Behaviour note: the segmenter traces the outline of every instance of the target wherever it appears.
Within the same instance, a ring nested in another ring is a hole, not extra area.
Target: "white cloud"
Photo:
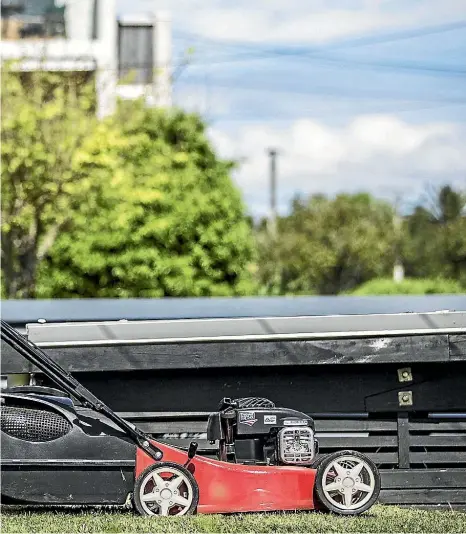
[[[280,154],[278,165],[282,208],[288,203],[291,196],[298,190],[306,194],[320,192],[330,194],[342,191],[368,190],[379,196],[385,197],[400,193],[418,196],[427,182],[434,184],[449,182],[466,187],[466,161],[464,157],[464,147],[466,143],[466,130],[457,125],[448,123],[410,124],[390,115],[367,115],[357,117],[342,127],[333,128],[313,120],[305,119],[299,120],[284,128],[270,128],[266,125],[245,127],[229,133],[212,129],[210,135],[220,155],[244,160],[236,176],[237,182],[241,188],[249,205],[264,214],[268,199],[268,163],[266,150],[269,146],[277,148]]]
[[[233,8],[220,8],[196,15],[190,20],[190,28],[196,33],[220,40],[233,40],[255,42],[273,41],[278,43],[301,42],[322,43],[338,37],[354,35],[378,28],[390,27],[397,20],[393,17],[385,17],[382,13],[372,12],[360,12],[340,10],[329,10],[318,12],[301,9],[297,11],[282,8],[277,11],[253,8],[248,10],[246,15],[243,11]]]

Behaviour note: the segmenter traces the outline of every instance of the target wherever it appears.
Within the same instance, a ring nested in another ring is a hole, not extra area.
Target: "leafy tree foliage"
[[[466,287],[466,196],[459,191],[455,191],[449,185],[440,189],[431,200],[430,205],[418,205],[411,216],[406,217],[403,248],[407,275],[414,277],[442,277],[459,281]]]
[[[40,72],[19,74],[13,70],[14,65],[7,65],[2,70],[1,136],[2,174],[2,295],[8,298],[31,298],[37,295],[38,266],[48,253],[59,235],[72,227],[74,214],[82,212],[82,205],[91,206],[102,187],[118,174],[118,161],[112,157],[113,132],[105,123],[98,124],[93,117],[94,101],[91,84],[81,79]]]
[[[128,144],[121,154],[124,160],[123,177],[101,200],[99,212],[58,238],[42,271],[42,296],[67,297],[139,297],[244,295],[255,291],[250,270],[254,255],[254,242],[241,197],[230,177],[232,163],[218,160],[207,138],[204,125],[199,117],[178,111],[168,112],[144,107],[141,102],[121,103],[117,119],[121,131]]]
[[[290,216],[279,218],[277,235],[272,236],[263,222],[256,231],[260,251],[259,274],[263,294],[335,294],[351,291],[358,287],[358,294],[393,294],[413,294],[457,292],[466,287],[466,219],[464,194],[449,187],[443,187],[431,197],[430,205],[419,204],[410,215],[405,215],[401,226],[397,222],[393,208],[390,204],[376,200],[367,194],[339,195],[333,200],[318,194],[306,200],[298,199],[293,202]],[[409,279],[398,285],[390,278],[396,258],[401,260]]]
[[[115,117],[104,121],[96,120],[94,110],[95,101],[92,81],[77,77],[39,72],[19,75],[8,67],[3,69],[1,138],[2,142],[2,296],[9,298],[205,296],[265,294],[336,294],[357,289],[357,294],[455,292],[466,285],[466,196],[448,186],[437,191],[429,204],[421,204],[397,226],[393,207],[366,194],[342,195],[331,198],[320,195],[294,200],[289,216],[279,217],[276,234],[271,234],[263,222],[253,231],[240,195],[230,177],[235,164],[218,158],[208,139],[202,119],[178,110],[166,111],[146,108],[142,102],[122,102]],[[396,257],[401,259],[409,280],[395,286],[390,278]]]
[[[318,195],[305,200],[295,199],[290,215],[279,219],[278,224],[278,234],[276,238],[268,237],[266,230],[262,227],[258,232],[261,256],[259,264],[259,275],[267,293],[284,294],[335,294],[354,287],[371,278],[388,274],[393,266],[395,238],[393,228],[393,210],[389,204],[373,199],[370,195],[362,194],[350,195],[342,194],[333,199]]]

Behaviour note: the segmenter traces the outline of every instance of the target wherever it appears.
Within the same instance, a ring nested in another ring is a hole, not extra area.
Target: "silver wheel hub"
[[[172,493],[169,489],[165,488],[160,493],[161,498],[164,499],[169,499],[172,497]]]
[[[369,464],[359,457],[350,455],[346,455],[337,458],[327,466],[322,476],[322,487],[325,495],[332,505],[342,510],[357,510],[366,504],[375,492],[375,477]]]
[[[190,481],[182,471],[173,467],[161,466],[153,469],[145,476],[141,484],[139,494],[141,504],[147,515],[185,515],[188,511],[192,503],[194,498],[192,485]]]

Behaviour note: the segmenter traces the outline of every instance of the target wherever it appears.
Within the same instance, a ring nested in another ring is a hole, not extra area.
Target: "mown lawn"
[[[194,516],[183,518],[142,518],[127,510],[104,511],[100,510],[24,511],[2,510],[1,519],[1,533],[100,533],[107,532],[118,533],[122,532],[147,533],[194,533],[201,532],[224,533],[289,533],[293,532],[312,533],[316,532],[407,533],[435,532],[440,533],[466,533],[466,514],[460,512],[437,510],[429,511],[377,505],[364,515],[353,518],[344,518],[322,513],[311,512],[307,513],[247,514],[224,516]]]

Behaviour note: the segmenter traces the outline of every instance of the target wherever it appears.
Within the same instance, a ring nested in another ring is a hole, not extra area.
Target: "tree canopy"
[[[404,229],[403,253],[406,266],[406,272],[408,276],[433,278],[440,277],[457,280],[466,288],[466,196],[463,192],[454,190],[451,186],[444,186],[430,195],[430,202],[418,205],[412,214],[405,218]]]
[[[2,298],[214,296],[266,294],[336,294],[353,291],[426,292],[456,291],[466,287],[466,193],[446,185],[399,220],[393,206],[366,193],[295,198],[288,215],[277,218],[276,232],[270,232],[264,220],[255,226],[231,177],[235,163],[221,159],[212,147],[203,118],[177,109],[163,110],[146,107],[142,101],[122,101],[115,115],[105,120],[96,119],[94,81],[78,74],[18,73],[9,66],[3,67],[1,139],[2,167]],[[396,261],[401,261],[409,281],[393,287],[392,272]]]
[[[1,134],[2,178],[2,294],[8,298],[36,297],[38,267],[50,251],[60,233],[68,231],[82,212],[88,212],[102,190],[108,188],[110,183],[118,179],[120,164],[114,148],[122,141],[107,122],[98,123],[94,118],[93,109],[94,99],[89,84],[78,77],[62,77],[54,74],[39,72],[20,74],[14,71],[12,65],[7,65],[2,72]]]
[[[68,297],[78,295],[82,297],[133,297],[243,295],[254,291],[252,278],[249,271],[254,252],[252,232],[245,215],[245,209],[239,192],[233,184],[230,175],[232,163],[218,159],[207,138],[204,125],[199,117],[178,111],[169,112],[145,107],[140,102],[122,103],[115,121],[127,143],[121,153],[124,162],[122,176],[117,186],[106,192],[96,215],[75,225],[73,229],[59,237],[52,248],[42,271],[42,296]]]
[[[268,292],[282,294],[335,294],[353,287],[371,278],[388,274],[393,264],[394,253],[393,210],[389,204],[375,199],[366,193],[353,195],[341,194],[332,199],[321,195],[316,195],[306,199],[296,199],[293,203],[291,214],[278,220],[278,235],[273,242],[264,229],[259,230],[260,250],[260,277]]]

